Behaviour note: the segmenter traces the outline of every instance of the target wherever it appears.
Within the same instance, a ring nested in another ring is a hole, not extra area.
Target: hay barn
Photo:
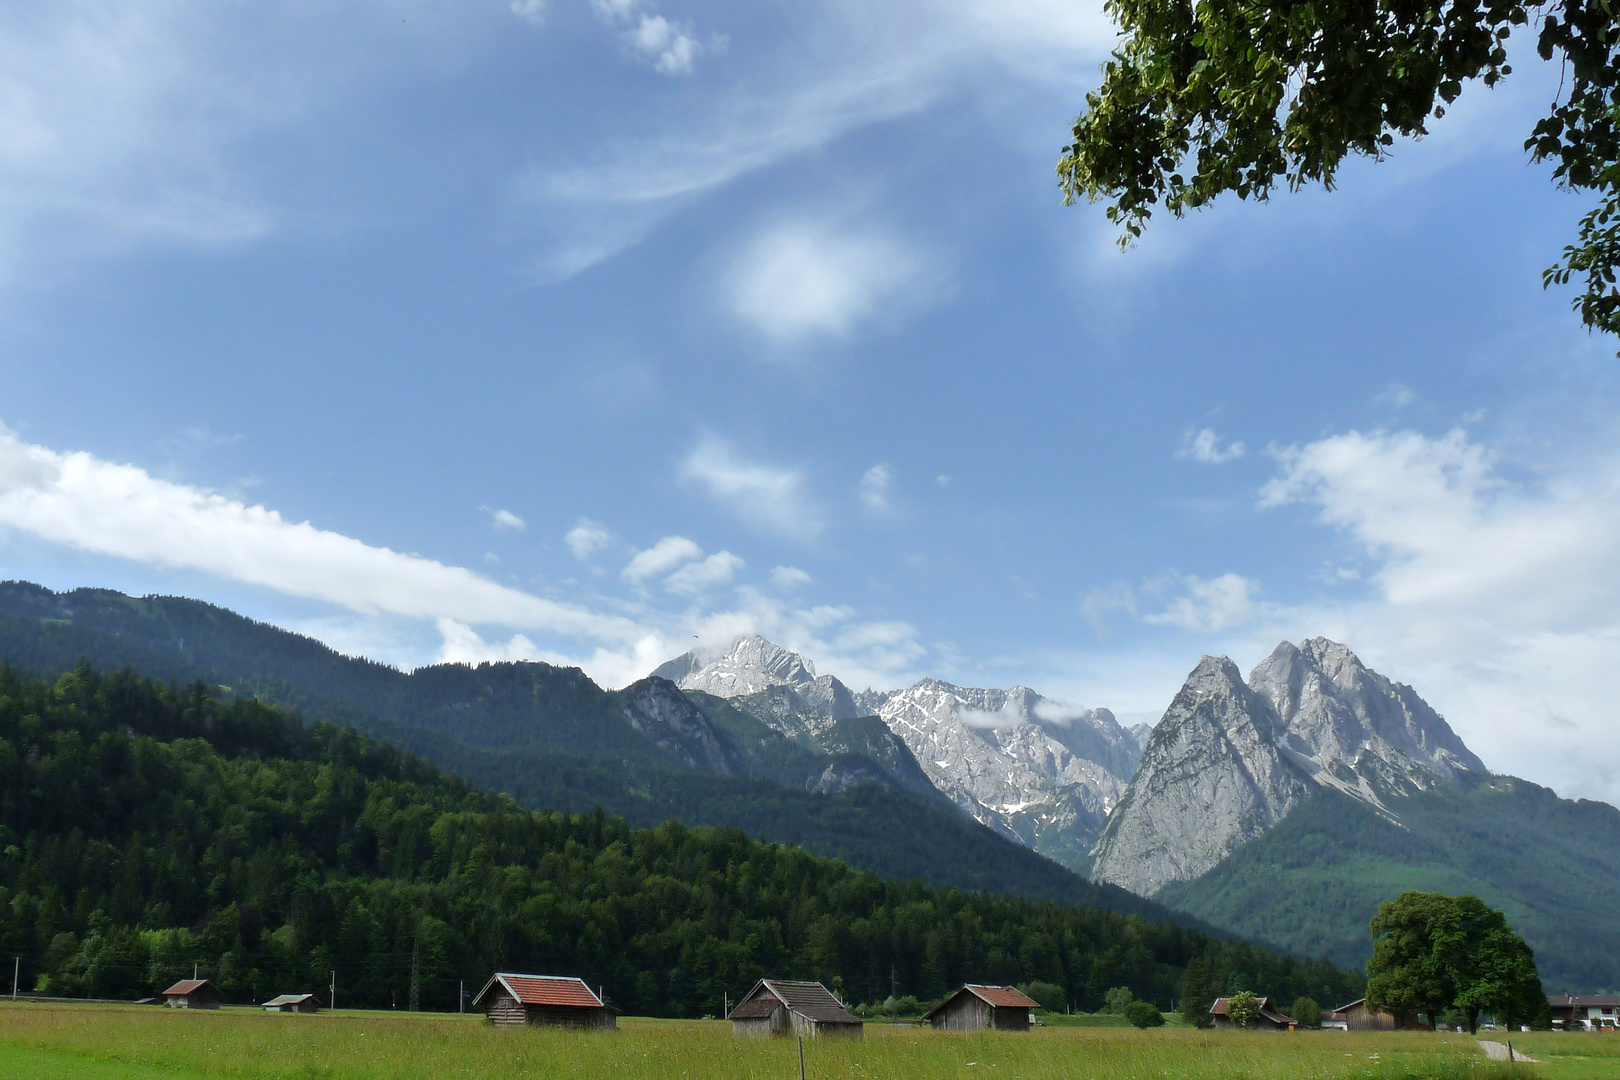
[[[218,1009],[223,999],[217,989],[207,979],[191,979],[178,982],[163,992],[162,996],[166,1006],[173,1008],[196,1009]]]
[[[473,1007],[483,1009],[488,1017],[497,1024],[532,1024],[608,1030],[616,1029],[617,1010],[609,1006],[579,978],[508,973],[496,973],[472,1001]]]
[[[1269,1006],[1269,998],[1258,996],[1259,1013],[1251,1028],[1258,1030],[1294,1030],[1296,1025],[1293,1019],[1277,1012]],[[1213,1026],[1219,1028],[1234,1028],[1238,1026],[1228,1017],[1226,1010],[1227,997],[1218,997],[1211,1007],[1210,1011],[1213,1021]]]
[[[935,1030],[978,1030],[1029,1031],[1031,1010],[1039,1004],[1012,987],[965,984],[923,1017]]]
[[[282,994],[263,1003],[263,1011],[270,1012],[303,1013],[307,1014],[317,1012],[320,1007],[314,994]]]
[[[1427,1030],[1427,1026],[1414,1014],[1393,1011],[1388,1009],[1371,1007],[1364,998],[1335,1009],[1329,1016],[1329,1022],[1343,1022],[1345,1030],[1377,1030],[1382,1031],[1405,1030]]]
[[[864,1021],[848,1012],[827,988],[818,982],[761,979],[729,1015],[735,1036],[756,1036],[796,1034],[806,1037],[863,1037]]]

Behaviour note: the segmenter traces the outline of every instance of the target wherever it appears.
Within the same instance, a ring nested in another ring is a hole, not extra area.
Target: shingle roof
[[[728,1019],[735,1020],[762,1019],[771,1015],[782,1003],[768,991],[748,998],[742,1002],[733,1010]]]
[[[193,979],[191,980],[181,980],[163,992],[163,996],[180,995],[189,994],[208,984],[208,979]]]
[[[759,997],[762,991],[775,997],[792,1012],[818,1023],[861,1025],[863,1021],[848,1012],[824,986],[817,982],[769,979],[761,979],[733,1012],[731,1017],[744,1019],[757,1017],[737,1016],[737,1012]]]
[[[496,973],[473,1000],[475,1007],[494,986],[499,985],[524,1005],[536,1005],[593,1008],[606,1007],[599,997],[579,978],[508,973]]]
[[[1620,995],[1597,994],[1593,995],[1548,995],[1549,1006],[1600,1007],[1609,1007],[1620,1006]]]
[[[977,997],[993,1007],[1030,1008],[1038,1008],[1039,1004],[1012,987],[974,984],[966,984],[949,995],[937,1006],[923,1017],[929,1020],[962,994],[967,993]]]
[[[1222,996],[1216,999],[1210,1010],[1212,1015],[1226,1015],[1226,1004],[1230,998]],[[1262,1011],[1266,1009],[1269,998],[1262,996],[1256,998],[1257,1004]]]

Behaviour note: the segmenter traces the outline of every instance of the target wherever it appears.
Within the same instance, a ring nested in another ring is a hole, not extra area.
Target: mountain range
[[[1491,773],[1414,689],[1368,669],[1346,646],[1320,638],[1281,644],[1244,679],[1228,658],[1203,657],[1157,724],[1125,730],[1108,710],[1070,707],[1026,688],[971,688],[926,678],[905,689],[855,691],[796,653],[751,636],[719,655],[684,654],[620,691],[602,690],[578,670],[535,663],[430,666],[410,673],[339,655],[317,642],[196,601],[81,590],[62,594],[17,582],[0,584],[0,659],[35,673],[65,670],[81,660],[264,699],[369,731],[531,806],[585,811],[597,805],[641,825],[669,819],[736,826],[764,839],[792,843],[888,876],[1093,905],[1222,929],[1258,942],[1356,967],[1371,954],[1367,925],[1379,902],[1409,888],[1474,893],[1504,911],[1534,948],[1549,989],[1611,989],[1620,984],[1620,934],[1609,910],[1620,887],[1620,811],[1604,803],[1565,800],[1529,782]]]

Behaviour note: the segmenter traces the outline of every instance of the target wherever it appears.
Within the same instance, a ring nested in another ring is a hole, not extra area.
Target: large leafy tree
[[[1613,0],[1434,0],[1107,0],[1106,7],[1123,33],[1098,90],[1090,94],[1057,170],[1067,199],[1107,200],[1109,218],[1123,228],[1122,243],[1138,237],[1156,206],[1178,216],[1226,192],[1264,200],[1281,183],[1292,189],[1318,182],[1331,189],[1343,160],[1352,153],[1380,160],[1399,137],[1421,137],[1472,80],[1491,87],[1511,72],[1505,44],[1515,28],[1535,26],[1539,55],[1564,65],[1559,94],[1524,142],[1533,160],[1551,160],[1558,185],[1596,193],[1598,203],[1580,224],[1577,239],[1544,275],[1544,285],[1585,279],[1575,306],[1587,326],[1620,334],[1620,161],[1620,25]]]
[[[1426,1016],[1432,1028],[1442,1012],[1453,1007],[1467,1015],[1471,1031],[1476,1030],[1480,1013],[1485,1010],[1504,1018],[1529,1018],[1545,1000],[1530,948],[1508,925],[1503,915],[1473,896],[1452,897],[1441,894],[1410,891],[1382,904],[1370,925],[1375,942],[1374,955],[1367,964],[1369,1004]]]

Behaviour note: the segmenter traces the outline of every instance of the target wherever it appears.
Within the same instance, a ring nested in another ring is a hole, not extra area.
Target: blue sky
[[[978,686],[1022,684],[1132,720],[1156,718],[1202,653],[1226,653],[1248,668],[1281,639],[1328,634],[1430,699],[1492,767],[1610,802],[1620,795],[1610,672],[1620,669],[1620,360],[1539,283],[1584,208],[1519,149],[1557,80],[1529,56],[1497,91],[1473,88],[1428,139],[1345,169],[1339,187],[1154,222],[1141,246],[1120,254],[1100,207],[1061,207],[1052,167],[1113,35],[1099,7],[1042,0],[731,5],[660,0],[255,5],[58,3],[0,12],[0,573],[63,588],[85,585],[201,597],[406,668],[440,659],[548,658],[621,686],[675,653],[758,630],[859,687],[900,685],[927,674]]]

